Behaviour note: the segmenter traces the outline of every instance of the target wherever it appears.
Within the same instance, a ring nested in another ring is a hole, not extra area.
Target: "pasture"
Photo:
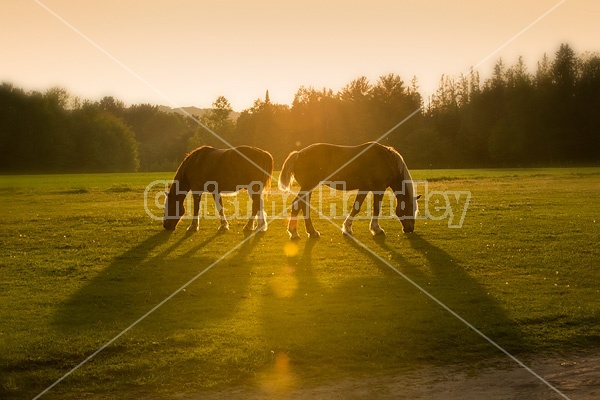
[[[58,384],[41,398],[172,398],[187,394],[212,394],[231,387],[250,387],[278,393],[352,377],[386,376],[431,366],[476,365],[505,355],[392,269],[391,265],[513,355],[525,359],[532,355],[597,349],[600,344],[600,214],[600,168],[579,169],[493,170],[415,170],[412,178],[427,180],[431,191],[470,191],[471,199],[461,228],[449,228],[447,218],[418,219],[415,234],[403,234],[399,221],[381,219],[386,237],[372,237],[366,219],[354,222],[355,241],[340,234],[341,219],[313,219],[322,238],[290,243],[283,218],[271,221],[267,233],[246,237],[241,230],[246,220],[231,218],[231,231],[218,235],[218,219],[202,218],[199,233],[187,234],[183,220],[175,232],[168,232],[144,210],[144,191],[153,180],[172,179],[174,173],[22,176],[0,176],[0,399],[31,399],[194,278],[191,283]],[[343,195],[326,191],[324,202],[341,210]],[[284,209],[278,199],[268,211],[270,218]],[[278,196],[274,182],[266,204]],[[213,200],[205,197],[207,211],[214,213]],[[236,198],[245,205],[245,193]],[[149,210],[161,214],[153,203]]]

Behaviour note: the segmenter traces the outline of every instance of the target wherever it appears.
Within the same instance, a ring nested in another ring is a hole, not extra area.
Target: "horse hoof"
[[[350,230],[342,229],[342,234],[345,236],[353,236],[353,232]]]
[[[320,238],[320,233],[317,231],[313,231],[315,232],[309,233],[309,238],[312,239],[316,239]]]
[[[187,228],[187,232],[191,233],[199,231],[199,226],[197,225],[191,225]]]
[[[378,229],[380,230],[373,230],[371,231],[373,235],[374,236],[378,236],[385,235],[385,231],[382,229]]]
[[[293,241],[297,241],[301,240],[301,237],[296,233],[294,234],[290,234],[290,240]]]
[[[224,233],[229,231],[229,226],[223,225],[221,225],[218,230],[219,233]]]
[[[266,232],[267,230],[267,225],[265,224],[266,225],[259,226],[257,227],[257,231],[260,232]]]

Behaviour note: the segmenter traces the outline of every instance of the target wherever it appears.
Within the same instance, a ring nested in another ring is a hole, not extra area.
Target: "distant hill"
[[[173,108],[168,106],[160,105],[158,107],[160,111],[169,113],[170,112],[179,113],[185,115],[193,115],[198,117],[202,117],[206,112],[210,111],[210,108],[200,108],[192,106],[177,108]],[[239,117],[240,113],[235,111],[231,111],[230,118],[235,121]]]

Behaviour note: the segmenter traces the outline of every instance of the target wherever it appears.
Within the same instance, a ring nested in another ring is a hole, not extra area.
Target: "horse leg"
[[[252,213],[247,223],[244,228],[245,231],[254,231],[254,221],[258,215],[258,229],[261,231],[266,231],[267,229],[266,222],[264,216],[263,208],[263,204],[261,192],[252,192],[250,195],[252,203]]]
[[[251,216],[249,218],[247,223],[244,227],[243,230],[246,231],[253,231],[254,229],[254,222],[255,218],[254,211]]]
[[[354,217],[359,213],[363,203],[368,193],[369,192],[359,191],[357,194],[350,213],[344,221],[342,228],[342,233],[349,236],[353,235],[352,225]]]
[[[187,229],[187,231],[191,232],[195,232],[199,230],[199,212],[200,204],[202,193],[193,193],[193,198],[194,204],[192,221],[190,225]]]
[[[300,238],[297,231],[298,219],[298,215],[300,211],[300,202],[302,198],[307,196],[307,192],[303,192],[302,192],[301,188],[299,192],[293,201],[291,207],[291,211],[287,229],[291,240],[299,240]]]
[[[224,209],[221,196],[218,192],[214,192],[213,197],[215,202],[215,206],[219,215],[220,219],[220,226],[218,230],[220,232],[224,232],[229,230],[229,224],[224,214]]]
[[[258,219],[257,230],[261,232],[266,232],[268,227],[266,219],[266,214],[264,210],[264,203],[262,195],[262,191],[258,193],[254,194],[252,199],[253,203],[253,214],[257,215]]]
[[[310,203],[312,192],[308,192],[305,200],[304,209],[304,213],[306,230],[310,238],[318,238],[320,237],[320,233],[314,228],[311,217],[310,216]]]
[[[380,214],[382,202],[384,194],[383,192],[373,192],[374,197],[373,198],[373,213],[372,218],[370,224],[370,230],[373,235],[381,235],[385,234],[384,230],[379,226],[378,219]]]

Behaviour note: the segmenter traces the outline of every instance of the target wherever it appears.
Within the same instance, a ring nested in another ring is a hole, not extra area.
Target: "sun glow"
[[[272,290],[275,295],[279,298],[289,298],[293,296],[296,292],[298,288],[298,280],[295,275],[295,270],[293,266],[287,265],[282,269],[280,273],[272,277],[270,284]]]
[[[275,356],[272,369],[261,378],[261,386],[263,390],[272,394],[276,394],[293,390],[297,385],[298,380],[296,376],[293,372],[288,354],[279,351]]]
[[[288,257],[293,257],[297,255],[299,250],[298,247],[297,243],[292,241],[287,243],[284,246],[284,254]]]
[[[64,86],[78,96],[95,99],[111,94],[129,104],[146,103],[164,104],[166,99],[127,71],[124,66],[182,106],[209,107],[217,96],[224,95],[238,112],[248,108],[269,89],[274,102],[290,104],[300,86],[328,87],[336,91],[360,76],[365,76],[374,81],[380,76],[392,72],[398,73],[407,82],[416,75],[424,98],[435,92],[442,74],[458,75],[479,61],[556,4],[554,0],[493,2],[475,8],[471,2],[449,2],[438,0],[425,3],[418,2],[356,3],[342,9],[333,2],[276,3],[259,0],[249,5],[239,2],[230,4],[191,2],[184,7],[174,8],[167,2],[153,2],[141,8],[137,2],[107,1],[93,3],[53,0],[46,5],[62,21],[35,2],[14,2],[0,17],[0,24],[7,33],[0,38],[0,45],[3,49],[3,77],[27,89],[43,90],[55,85]],[[553,51],[559,43],[567,41],[581,51],[598,49],[598,35],[594,35],[598,10],[598,1],[566,2],[490,60],[502,57],[510,61],[523,54],[528,60],[538,60],[543,53]],[[208,37],[212,40],[199,51],[189,51]],[[402,25],[397,23],[398,14],[404,16]],[[66,28],[66,22],[79,32]],[[107,20],[112,29],[106,30]]]

